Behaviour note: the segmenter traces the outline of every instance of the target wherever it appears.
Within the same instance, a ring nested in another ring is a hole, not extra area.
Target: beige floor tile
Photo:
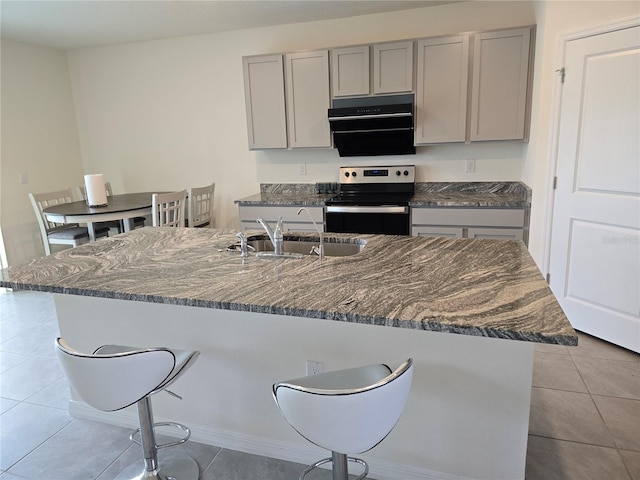
[[[626,467],[632,479],[633,480],[640,480],[640,452],[635,452],[620,450],[619,452],[622,457]]]
[[[577,347],[567,347],[568,353],[574,356],[584,356],[604,359],[630,361],[640,363],[640,354],[628,350],[600,339],[578,331],[579,342]]]
[[[640,400],[640,363],[578,356],[574,356],[573,359],[590,393],[594,395],[601,395]]]
[[[529,435],[525,478],[529,480],[631,480],[620,455],[616,449],[540,437]]]
[[[574,348],[572,347],[568,347],[561,345],[552,344],[536,343],[535,348],[535,352],[548,353],[553,353],[561,355],[569,355],[568,348]]]
[[[603,419],[613,436],[616,446],[621,449],[629,450],[640,452],[640,400],[634,400],[611,397],[597,396],[593,395],[593,399]]]
[[[541,387],[585,393],[589,393],[570,355],[539,352],[536,351],[534,358],[534,365],[532,386]]]
[[[533,387],[532,392],[530,416],[529,433],[533,435],[610,447],[616,447],[613,439],[596,408],[590,395],[582,393],[571,392]]]

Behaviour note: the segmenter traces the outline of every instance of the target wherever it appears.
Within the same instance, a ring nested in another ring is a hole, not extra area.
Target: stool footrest
[[[174,422],[159,422],[154,424],[154,432],[156,427],[172,427],[176,428],[180,430],[184,433],[183,437],[175,441],[162,444],[156,444],[156,448],[159,449],[179,445],[186,442],[190,438],[191,432],[189,428],[184,425]],[[139,445],[142,445],[141,440],[139,440],[140,428],[138,428],[132,432],[130,436],[130,440]]]
[[[330,457],[328,457],[308,466],[299,476],[299,480],[303,480],[310,472],[323,465],[327,463],[330,463],[334,460]],[[365,478],[368,474],[369,469],[368,465],[364,460],[357,458],[351,457],[347,457],[347,462],[357,463],[363,466],[364,470],[362,474],[352,480],[361,480]]]

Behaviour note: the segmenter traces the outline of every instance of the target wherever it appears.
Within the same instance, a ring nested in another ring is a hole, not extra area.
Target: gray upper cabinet
[[[400,42],[373,44],[373,94],[383,94],[409,92],[413,92],[413,41],[404,41]]]
[[[283,63],[283,55],[264,55],[243,58],[245,97],[249,149],[287,148],[287,141]]]
[[[332,83],[333,97],[366,95],[370,95],[370,48],[367,44],[363,46],[345,47],[332,49],[331,54]]]
[[[452,142],[465,142],[466,136],[467,102],[469,62],[469,34],[418,40],[417,48],[417,80],[415,141],[416,145]]]
[[[327,116],[332,97],[364,96],[416,92],[415,145],[462,142],[512,140],[528,140],[531,91],[534,26],[482,32],[367,45],[332,48],[329,66],[329,50],[323,50],[276,55],[249,56],[243,58],[249,149],[290,148],[323,148],[332,146],[330,128]],[[417,42],[417,52],[414,59],[414,48]]]
[[[327,114],[330,104],[329,70],[328,49],[319,51],[295,53],[286,55],[286,66],[287,116],[288,122],[289,146],[293,148],[312,147],[332,147],[331,137]]]
[[[470,141],[501,140],[522,140],[527,138],[527,104],[529,83],[530,47],[532,27],[477,33],[474,38],[472,94],[470,128]]]

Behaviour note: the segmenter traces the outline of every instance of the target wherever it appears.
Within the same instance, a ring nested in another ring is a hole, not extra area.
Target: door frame
[[[558,159],[558,150],[561,110],[563,90],[563,70],[565,63],[566,48],[569,42],[589,37],[612,32],[640,25],[640,15],[634,15],[594,26],[570,32],[560,35],[557,42],[555,67],[556,79],[553,94],[551,133],[548,150],[550,159],[547,182],[547,205],[545,212],[543,235],[544,235],[543,250],[543,275],[548,279],[550,267],[552,233],[555,195],[554,180],[557,173]]]

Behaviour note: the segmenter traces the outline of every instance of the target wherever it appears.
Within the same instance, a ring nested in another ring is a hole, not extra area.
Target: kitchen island
[[[327,370],[380,362],[393,366],[410,356],[416,363],[412,393],[403,417],[387,439],[363,457],[370,462],[372,477],[380,479],[447,478],[524,478],[533,355],[535,342],[575,345],[578,339],[522,242],[364,235],[329,235],[327,241],[366,243],[359,254],[320,260],[311,255],[299,260],[245,259],[225,248],[236,242],[235,233],[203,229],[145,228],[2,270],[0,286],[57,292],[55,298],[61,335],[77,348],[89,351],[102,344],[158,345],[201,350],[201,358],[173,389],[185,397],[182,403],[164,394],[153,398],[157,420],[171,419],[191,426],[194,440],[308,464],[325,454],[298,436],[280,416],[271,396],[271,383],[304,374],[305,359],[323,361]],[[75,398],[69,408],[74,415],[133,426],[137,420],[132,410],[107,414],[93,410]]]

